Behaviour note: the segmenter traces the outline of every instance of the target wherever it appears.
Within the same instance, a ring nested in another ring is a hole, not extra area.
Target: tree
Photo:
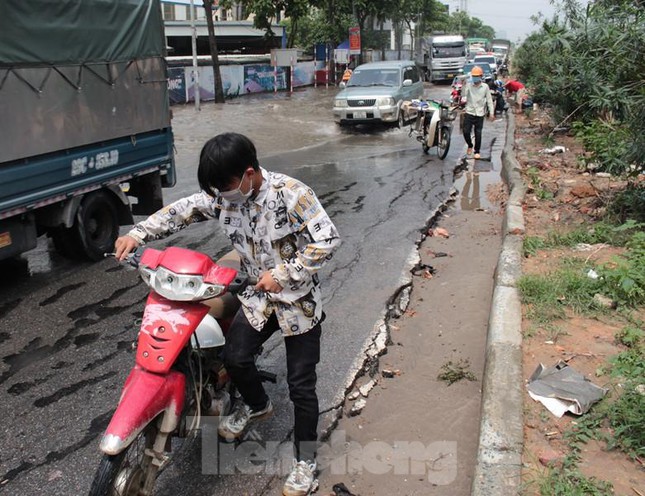
[[[595,163],[602,169],[616,174],[641,170],[645,161],[642,154],[645,132],[643,109],[645,105],[645,83],[642,77],[645,67],[642,49],[645,38],[645,12],[641,2],[624,0],[620,1],[599,0],[585,7],[580,6],[575,0],[565,0],[553,19],[543,20],[539,30],[528,37],[515,53],[513,60],[513,70],[532,87],[534,100],[554,105],[557,119],[578,121],[575,127]]]
[[[215,35],[213,17],[213,8],[214,0],[203,0],[208,30],[210,52],[212,60],[215,88],[215,103],[225,103],[225,99],[223,89],[219,61],[219,57],[217,43]]]
[[[238,0],[234,2],[242,5],[245,12],[254,13],[254,27],[264,30],[268,37],[275,36],[272,29],[273,21],[279,19],[282,11],[284,16],[289,19],[290,28],[287,43],[287,47],[293,47],[297,30],[300,20],[308,14],[310,9],[310,3],[306,0]],[[234,0],[225,0],[220,4],[225,8],[230,8]]]
[[[442,31],[446,33],[462,34],[465,37],[478,37],[492,39],[495,37],[495,31],[492,27],[485,25],[479,18],[471,17],[464,11],[456,11],[447,18],[445,17],[438,22],[433,24],[432,28],[436,31]]]

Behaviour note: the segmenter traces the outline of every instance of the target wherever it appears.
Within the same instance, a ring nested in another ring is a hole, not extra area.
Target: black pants
[[[479,117],[471,114],[465,114],[463,125],[463,135],[468,148],[473,148],[473,144],[471,135],[472,129],[474,126],[475,137],[474,152],[480,154],[482,138],[482,132],[484,121],[484,116]]]
[[[299,460],[315,460],[319,406],[316,391],[316,366],[320,358],[320,345],[321,327],[319,323],[306,333],[284,338],[286,350],[287,366],[287,379],[291,400],[294,406],[294,447],[295,457]],[[237,313],[226,336],[225,353],[225,361],[227,370],[245,402],[255,411],[265,408],[268,399],[253,359],[261,346],[279,327],[275,313],[267,322],[262,330],[258,331],[252,327],[240,308]]]

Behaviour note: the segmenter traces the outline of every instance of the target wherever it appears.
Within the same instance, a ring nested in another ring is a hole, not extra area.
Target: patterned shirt
[[[331,256],[340,243],[338,232],[312,190],[301,182],[288,176],[260,168],[263,180],[257,195],[241,203],[231,203],[218,196],[214,197],[202,191],[170,204],[135,226],[128,234],[141,242],[163,238],[186,227],[192,223],[217,218],[240,257],[242,270],[257,278],[264,272],[270,270],[274,278],[284,289],[278,293],[257,292],[251,284],[239,296],[245,316],[255,329],[260,330],[275,311],[283,336],[305,333],[322,320],[322,301],[319,281],[316,273]]]

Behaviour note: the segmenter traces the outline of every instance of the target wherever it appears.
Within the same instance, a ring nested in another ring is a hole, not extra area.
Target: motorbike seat
[[[235,294],[227,293],[222,296],[206,300],[202,302],[210,307],[209,314],[217,319],[223,319],[232,318],[240,307],[241,303]],[[241,267],[239,256],[235,250],[231,250],[215,262],[219,265],[225,267],[232,268],[239,271]]]

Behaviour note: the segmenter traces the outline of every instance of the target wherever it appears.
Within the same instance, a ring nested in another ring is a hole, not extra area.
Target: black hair
[[[249,167],[259,171],[259,164],[255,147],[251,140],[242,134],[229,132],[217,135],[206,142],[200,153],[198,172],[198,180],[200,188],[210,194],[228,189],[235,179],[241,178],[245,170]]]

